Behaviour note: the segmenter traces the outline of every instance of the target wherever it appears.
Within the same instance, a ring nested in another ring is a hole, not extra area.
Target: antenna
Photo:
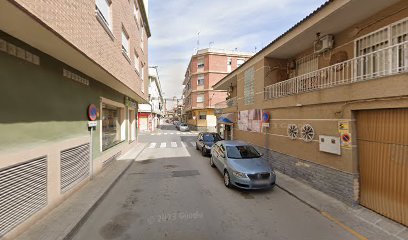
[[[199,36],[200,38],[200,32],[198,32],[197,35],[197,52],[199,50],[200,40]]]

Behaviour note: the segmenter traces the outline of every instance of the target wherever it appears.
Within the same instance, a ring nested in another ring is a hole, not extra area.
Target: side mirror
[[[265,155],[262,153],[260,153],[261,158],[263,156]]]

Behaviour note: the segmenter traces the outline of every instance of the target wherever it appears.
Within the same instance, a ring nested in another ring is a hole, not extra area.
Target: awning
[[[222,114],[219,118],[218,116],[217,123],[226,124],[231,124],[235,123],[233,121],[234,117],[233,113],[230,113],[226,114]]]

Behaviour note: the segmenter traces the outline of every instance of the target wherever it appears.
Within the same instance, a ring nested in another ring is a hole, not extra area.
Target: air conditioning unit
[[[320,53],[332,48],[333,47],[334,39],[333,35],[325,35],[314,42],[314,52],[316,53]]]

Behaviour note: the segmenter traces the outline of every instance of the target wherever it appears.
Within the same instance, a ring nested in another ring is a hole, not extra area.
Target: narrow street
[[[182,134],[175,129],[173,125],[166,125],[155,135],[141,135],[140,140],[149,144],[116,184],[79,230],[73,239],[278,239],[304,240],[327,239],[355,239],[353,236],[317,212],[277,187],[272,190],[262,191],[245,191],[234,189],[228,189],[224,186],[222,177],[215,169],[210,167],[208,157],[204,157],[194,148],[195,135],[191,133],[187,134]]]

